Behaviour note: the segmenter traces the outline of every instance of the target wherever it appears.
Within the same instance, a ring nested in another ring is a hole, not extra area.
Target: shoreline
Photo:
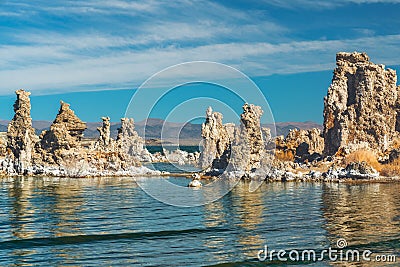
[[[174,175],[197,180],[203,176],[219,177],[225,179],[237,179],[242,178],[251,180],[292,181],[296,180],[307,181],[397,181],[400,174],[400,98],[397,97],[400,87],[396,85],[397,75],[392,69],[386,69],[384,65],[371,62],[367,54],[356,52],[351,53],[339,52],[336,56],[336,67],[334,71],[332,82],[324,99],[324,119],[323,130],[316,128],[305,130],[291,129],[286,136],[275,136],[273,128],[264,127],[261,122],[264,111],[262,106],[249,103],[243,103],[239,124],[223,121],[223,114],[208,106],[201,129],[202,145],[201,152],[180,150],[177,144],[173,142],[168,145],[179,149],[171,150],[163,147],[152,154],[146,147],[147,142],[136,131],[134,118],[122,118],[116,137],[111,136],[111,124],[110,117],[101,117],[101,126],[96,128],[100,135],[97,139],[87,140],[84,133],[88,126],[74,112],[68,103],[61,101],[59,110],[50,128],[37,135],[32,125],[30,92],[20,89],[15,92],[17,97],[14,106],[14,116],[8,125],[7,131],[0,145],[0,175],[8,176],[13,175],[81,177],[171,175],[170,172],[190,172],[190,174],[180,173]],[[182,166],[186,164],[198,166],[201,171],[180,168],[166,169],[167,173],[146,168],[146,163],[176,163]],[[200,182],[192,181],[200,187]]]
[[[70,176],[62,175],[58,176],[54,175],[24,175],[20,174],[4,176],[0,176],[0,180],[6,179],[25,178],[31,179],[48,178],[71,179],[75,179],[79,180],[105,178],[113,179],[124,178],[132,178],[134,181],[137,177],[150,178],[158,178],[173,177],[186,178],[188,181],[193,179],[193,175],[198,172],[176,173],[161,172],[158,173],[128,174],[118,174],[112,175],[108,174],[100,175],[74,176]],[[261,182],[266,183],[333,183],[353,185],[379,183],[386,184],[393,183],[400,183],[400,176],[392,177],[385,177],[381,176],[373,178],[355,179],[357,178],[310,178],[304,175],[294,178],[286,179],[270,178],[266,178]],[[223,177],[201,175],[198,181],[206,181],[224,179]],[[251,182],[252,180],[261,181],[262,179],[239,178],[238,181]]]

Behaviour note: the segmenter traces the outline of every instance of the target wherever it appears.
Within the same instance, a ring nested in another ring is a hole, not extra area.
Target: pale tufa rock
[[[19,173],[23,173],[32,166],[32,164],[35,152],[34,148],[36,143],[38,142],[38,138],[32,125],[30,97],[30,93],[21,89],[16,91],[17,99],[14,105],[14,110],[15,114],[8,126],[7,137],[7,150],[11,152],[11,155],[14,159],[14,168]]]
[[[106,151],[113,151],[114,149],[115,143],[113,139],[111,138],[110,123],[110,118],[108,117],[102,117],[102,126],[97,128],[97,129],[99,133],[99,137],[95,144],[95,149]]]
[[[290,130],[284,141],[287,148],[293,151],[294,155],[301,157],[305,155],[310,155],[315,153],[322,154],[324,147],[324,140],[319,129],[315,128],[307,130],[301,129],[294,129]]]
[[[37,146],[36,149],[42,156],[41,160],[46,163],[53,164],[59,164],[63,161],[63,157],[68,153],[64,151],[73,150],[80,150],[83,133],[86,128],[86,124],[80,120],[70,108],[70,105],[60,100],[60,108],[58,113],[49,130],[43,131],[40,137],[40,142]],[[80,153],[74,153],[74,155],[80,155]]]
[[[227,166],[230,153],[229,148],[230,141],[230,136],[234,130],[234,124],[229,124],[225,127],[222,122],[223,117],[221,113],[217,112],[213,112],[211,107],[208,107],[206,114],[206,121],[202,125],[203,150],[200,156],[199,163],[200,167],[205,170],[215,169],[223,169]]]
[[[241,116],[240,134],[236,134],[239,138],[236,139],[237,143],[241,143],[240,147],[243,148],[242,152],[236,151],[233,154],[235,158],[236,154],[237,153],[249,152],[248,162],[244,165],[244,171],[249,171],[253,169],[260,168],[260,163],[264,150],[264,142],[261,127],[260,119],[263,113],[263,111],[260,106],[256,106],[252,104],[247,104],[247,103],[243,105],[243,112]],[[247,145],[247,148],[242,147]],[[245,159],[247,158],[244,156],[242,157]]]
[[[135,130],[133,118],[121,118],[121,126],[118,130],[118,133],[116,141],[116,148],[118,152],[131,158],[137,161],[152,161],[152,156],[145,147],[145,143],[143,139],[138,134]]]
[[[332,82],[324,101],[324,129],[323,134],[325,141],[325,147],[324,151],[325,155],[344,155],[358,149],[366,147],[375,151],[381,155],[390,148],[390,144],[398,134],[395,127],[399,128],[399,117],[398,112],[399,102],[398,95],[400,90],[396,86],[397,79],[396,72],[391,69],[385,69],[385,65],[378,65],[370,62],[369,57],[364,53],[347,53],[341,52],[336,55],[336,62],[337,66],[335,70]]]

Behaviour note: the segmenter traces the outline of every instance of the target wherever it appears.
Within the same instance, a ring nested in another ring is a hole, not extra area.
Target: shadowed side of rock
[[[324,148],[324,140],[320,130],[316,128],[312,128],[314,129],[304,130],[294,129],[290,130],[288,134],[285,138],[282,136],[275,138],[276,150],[276,155],[286,155],[287,158],[292,157],[301,161],[312,161],[316,159],[321,159]]]

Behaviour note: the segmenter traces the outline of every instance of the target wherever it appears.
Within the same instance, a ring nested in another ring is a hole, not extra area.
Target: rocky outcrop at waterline
[[[116,140],[116,145],[117,149],[121,154],[126,155],[139,161],[144,161],[148,162],[152,161],[151,155],[145,147],[145,143],[143,138],[141,138],[135,130],[134,122],[133,118],[121,118],[121,126],[118,130],[118,134]]]
[[[97,129],[99,133],[99,137],[96,143],[95,144],[95,148],[101,150],[107,151],[112,150],[110,151],[114,150],[115,146],[114,140],[111,137],[111,133],[110,126],[111,126],[109,117],[102,117],[102,126],[97,128]]]
[[[262,167],[267,168],[269,167],[271,158],[270,149],[268,145],[271,141],[271,134],[270,129],[262,128],[260,121],[263,111],[260,106],[247,103],[243,105],[243,112],[240,117],[240,127],[235,129],[233,141],[231,145],[231,152],[230,163],[227,171],[246,176],[254,172]]]
[[[189,152],[182,150],[178,148],[174,150],[167,150],[169,149],[163,147],[162,152],[157,152],[151,155],[153,163],[154,162],[172,163],[179,166],[180,165],[192,165],[196,166],[199,164],[200,152],[194,151],[196,152]]]
[[[261,158],[264,152],[264,148],[265,144],[263,138],[263,132],[269,132],[261,129],[260,119],[263,113],[261,107],[246,103],[243,107],[243,112],[241,115],[240,126],[236,128],[233,123],[222,124],[223,115],[218,112],[213,112],[210,106],[206,112],[206,120],[202,126],[203,150],[201,154],[199,163],[201,168],[208,173],[220,174],[228,167],[228,171],[237,171],[247,173],[254,169],[260,168]]]
[[[222,115],[217,112],[213,112],[209,107],[206,113],[206,120],[204,124],[202,133],[204,148],[200,157],[200,164],[204,164],[204,159],[212,167],[204,170],[207,175],[218,175],[223,174],[229,177],[237,176],[254,178],[262,176],[266,177],[266,174],[279,173],[279,169],[285,170],[290,164],[285,162],[276,155],[280,153],[287,153],[291,155],[290,160],[321,159],[324,146],[324,142],[320,129],[300,130],[294,129],[285,137],[281,136],[273,137],[269,128],[262,127],[260,122],[263,112],[261,107],[246,103],[243,108],[239,127],[235,127],[234,124],[222,124]],[[225,165],[216,164],[221,162],[221,156],[224,156]],[[229,136],[227,133],[227,125],[231,128]],[[218,144],[221,148],[221,143],[223,149],[218,150]]]
[[[353,151],[361,149],[370,149],[377,152],[382,155],[390,149],[391,144],[399,135],[399,97],[400,90],[396,85],[397,79],[396,72],[391,69],[385,69],[384,65],[372,63],[366,53],[337,53],[336,60],[337,67],[334,71],[332,83],[328,90],[328,94],[324,101],[324,123],[325,155],[345,155]]]
[[[221,113],[217,112],[213,112],[211,107],[209,107],[206,112],[206,121],[202,125],[203,150],[200,156],[199,164],[201,168],[205,170],[218,169],[225,169],[228,164],[228,159],[230,156],[230,145],[232,141],[231,137],[229,134],[235,126],[231,124],[227,126],[223,125],[222,121],[223,117]]]
[[[40,136],[36,135],[32,125],[30,98],[30,93],[23,90],[16,91],[17,99],[14,105],[15,114],[8,127],[6,144],[5,145],[4,158],[0,160],[0,171],[5,175],[23,174],[28,175],[43,175],[76,177],[91,176],[130,175],[151,173],[156,174],[160,173],[141,166],[141,161],[145,161],[150,154],[144,147],[144,141],[139,137],[134,129],[133,119],[124,118],[116,141],[110,137],[110,123],[108,117],[103,117],[103,126],[98,128],[100,135],[98,139],[93,145],[84,140],[84,132],[86,125],[74,112],[68,103],[61,101],[59,111],[49,130],[43,131]]]
[[[247,160],[244,165],[244,170],[249,171],[256,168],[260,168],[260,162],[264,147],[264,142],[261,127],[260,119],[263,114],[263,111],[260,106],[256,106],[252,104],[248,104],[246,103],[243,107],[243,112],[241,116],[240,134],[236,134],[239,138],[236,139],[236,143],[240,144],[238,148],[243,147],[242,144],[248,146],[248,152],[249,156]],[[235,156],[240,151],[235,151],[234,156]],[[243,154],[243,149],[241,151]]]
[[[36,149],[38,156],[36,160],[37,164],[47,163],[48,164],[59,164],[63,161],[66,154],[75,153],[77,157],[82,151],[81,141],[83,137],[83,132],[86,128],[86,124],[80,120],[70,108],[70,104],[61,101],[59,111],[49,130],[43,131],[40,137],[40,141],[36,144]]]
[[[337,54],[336,61],[337,65],[327,96],[324,101],[324,128],[323,132],[316,128],[307,130],[292,129],[287,136],[271,136],[271,129],[260,127],[261,108],[250,104],[244,104],[240,127],[235,127],[233,138],[224,139],[225,134],[223,129],[222,121],[214,124],[213,113],[208,112],[206,121],[203,127],[203,141],[206,145],[205,154],[200,158],[207,158],[208,163],[221,157],[221,152],[217,153],[217,145],[222,143],[228,157],[225,160],[228,166],[227,172],[234,172],[240,170],[236,174],[251,178],[257,176],[261,179],[284,180],[309,179],[331,181],[347,178],[354,179],[378,179],[380,172],[400,175],[400,167],[395,166],[399,161],[400,141],[400,87],[396,87],[397,77],[395,71],[373,63],[365,53],[341,53]],[[223,117],[216,112],[218,119]],[[220,142],[221,139],[229,141]],[[222,172],[213,172],[217,174]]]
[[[18,90],[14,108],[15,114],[8,127],[6,138],[0,140],[0,171],[5,175],[21,174],[67,176],[75,177],[111,175],[133,175],[137,173],[158,173],[141,166],[142,162],[172,162],[181,165],[188,164],[197,165],[203,169],[202,174],[218,176],[223,179],[233,177],[264,180],[308,180],[339,181],[346,178],[357,179],[377,179],[382,174],[392,177],[400,174],[400,104],[399,89],[396,85],[397,77],[394,71],[371,62],[366,53],[337,53],[337,64],[327,96],[324,101],[324,130],[314,129],[301,130],[293,129],[285,136],[274,136],[270,128],[262,127],[260,122],[263,114],[261,107],[251,104],[244,104],[239,125],[223,122],[223,115],[208,108],[206,112],[206,119],[202,126],[203,149],[201,153],[190,153],[179,150],[171,151],[166,150],[153,154],[147,151],[144,140],[137,134],[133,118],[122,118],[117,136],[111,134],[110,117],[102,117],[102,125],[97,128],[99,136],[96,140],[84,138],[86,124],[78,117],[67,103],[61,102],[59,111],[49,129],[37,136],[32,126],[30,108],[29,92]]]
[[[274,139],[275,141],[276,153],[278,157],[283,155],[289,158],[296,159],[303,161],[312,161],[321,158],[324,148],[324,140],[320,130],[316,128],[307,130],[299,129],[291,129],[286,137],[280,136]]]
[[[244,174],[251,172],[253,170],[261,167],[261,159],[264,154],[265,143],[263,138],[263,134],[268,135],[269,130],[261,128],[260,119],[263,113],[261,107],[246,103],[243,107],[243,112],[241,115],[240,126],[236,128],[233,123],[222,124],[223,115],[218,112],[213,112],[210,106],[206,112],[206,120],[202,126],[203,150],[200,156],[200,165],[207,174],[221,174],[226,170],[229,172],[236,172]]]
[[[29,99],[30,93],[23,90],[16,90],[17,99],[14,105],[14,110],[15,114],[12,120],[9,124],[7,134],[7,149],[12,159],[14,169],[18,173],[23,173],[24,170],[31,167],[35,152],[35,145],[39,140],[32,125],[32,119],[30,113],[31,109],[30,98]]]

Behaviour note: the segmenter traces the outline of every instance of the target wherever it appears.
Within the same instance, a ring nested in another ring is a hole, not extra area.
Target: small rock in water
[[[197,187],[202,187],[202,183],[198,180],[193,180],[189,183],[188,187],[194,187],[199,188]]]
[[[201,174],[196,173],[192,174],[192,176],[193,180],[198,180],[202,177],[199,175]]]

